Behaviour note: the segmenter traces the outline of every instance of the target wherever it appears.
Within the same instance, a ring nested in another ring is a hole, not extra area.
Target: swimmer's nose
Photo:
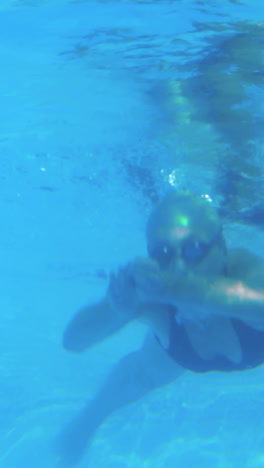
[[[182,273],[186,272],[187,268],[187,266],[184,260],[180,257],[176,257],[173,261],[171,267],[171,269],[176,271],[178,273]]]

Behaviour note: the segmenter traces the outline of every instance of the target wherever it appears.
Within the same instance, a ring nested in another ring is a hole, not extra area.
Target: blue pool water
[[[0,407],[1,413],[0,468],[55,468],[54,441],[61,428],[95,392],[111,368],[120,358],[141,345],[146,332],[145,325],[134,323],[83,355],[74,356],[62,349],[61,338],[66,324],[79,307],[100,298],[106,290],[109,272],[139,255],[146,255],[144,235],[145,222],[152,205],[171,185],[178,189],[187,188],[197,193],[210,194],[216,205],[222,209],[228,245],[247,247],[261,255],[263,247],[263,224],[251,207],[263,204],[263,129],[264,7],[257,1],[134,1],[1,0],[0,11],[0,105],[1,217],[1,364]],[[117,412],[102,425],[79,466],[103,468],[255,468],[264,467],[263,433],[264,371],[260,368],[235,374],[210,373],[202,376],[186,372],[178,381]]]

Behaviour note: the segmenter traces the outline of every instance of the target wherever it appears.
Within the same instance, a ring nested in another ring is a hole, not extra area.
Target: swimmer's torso
[[[230,358],[235,350],[231,348],[231,354],[229,355],[229,348],[224,346],[222,348],[204,345],[197,349],[197,342],[190,337],[183,325],[178,323],[174,314],[171,314],[170,341],[170,345],[166,350],[171,357],[180,365],[185,368],[197,372],[220,371],[229,371],[244,370],[256,367],[264,362],[264,331],[257,330],[237,319],[230,319],[230,323],[232,330],[236,337],[236,341],[239,345],[240,355],[240,359],[236,361]],[[201,334],[199,345],[203,339],[211,341],[207,334]],[[225,343],[225,336],[222,335],[223,343]],[[209,358],[209,352],[213,354]]]

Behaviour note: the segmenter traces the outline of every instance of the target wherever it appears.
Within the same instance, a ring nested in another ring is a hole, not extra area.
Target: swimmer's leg
[[[150,391],[171,382],[175,379],[182,373],[182,369],[178,366],[161,347],[153,336],[149,336],[140,350],[132,353],[123,358],[114,368],[101,389],[92,401],[85,407],[81,411],[70,423],[64,430],[60,436],[59,441],[59,450],[61,457],[61,465],[65,468],[74,467],[83,455],[86,448],[95,432],[102,422],[114,411],[141,398]]]

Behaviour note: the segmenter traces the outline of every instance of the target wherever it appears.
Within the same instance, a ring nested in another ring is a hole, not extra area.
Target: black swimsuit
[[[252,328],[241,321],[236,319],[230,319],[234,329],[239,339],[242,351],[242,360],[238,363],[231,362],[223,356],[216,356],[211,360],[207,360],[200,358],[193,348],[190,342],[186,332],[183,326],[177,322],[174,312],[171,312],[170,344],[167,350],[169,354],[178,364],[187,369],[197,372],[222,371],[226,372],[250,369],[258,366],[264,363],[264,331],[259,331]]]

